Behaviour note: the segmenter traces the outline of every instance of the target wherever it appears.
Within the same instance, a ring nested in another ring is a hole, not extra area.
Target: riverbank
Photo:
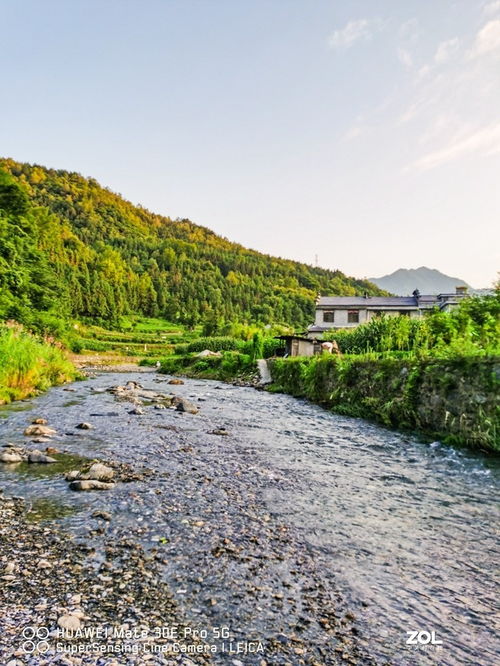
[[[127,625],[132,631],[177,626],[208,632],[203,642],[214,647],[206,662],[225,665],[302,664],[307,666],[374,663],[358,645],[356,622],[335,588],[326,583],[306,542],[283,520],[269,513],[262,493],[275,483],[236,437],[228,413],[219,411],[226,391],[248,391],[249,396],[260,395],[252,390],[191,383],[168,385],[169,379],[146,373],[128,375],[103,373],[70,387],[55,388],[36,399],[26,412],[6,407],[0,424],[4,440],[26,447],[26,425],[41,417],[47,419],[52,432],[44,431],[51,447],[72,455],[101,460],[114,467],[131,463],[136,470],[146,464],[152,475],[95,491],[74,492],[56,465],[0,464],[0,484],[10,496],[22,494],[25,500],[6,500],[0,526],[1,563],[7,579],[0,580],[6,602],[0,609],[0,628],[9,639],[0,659],[4,663],[17,658],[22,631],[31,625],[58,632],[59,618],[69,615],[88,629]],[[64,657],[54,654],[56,634],[50,633],[48,653],[35,656],[32,664],[122,664],[118,655]],[[149,664],[205,664],[198,655],[153,658]],[[41,499],[49,505],[60,526],[47,522],[50,516],[39,508]],[[125,663],[146,664],[143,653],[128,655]],[[119,642],[101,638],[94,642],[104,646]],[[158,644],[155,634],[149,634],[151,644]],[[127,642],[138,645],[141,641],[134,636]],[[28,519],[34,513],[42,523]]]
[[[225,351],[218,354],[204,356],[199,354],[173,355],[162,360],[159,372],[163,374],[174,374],[192,378],[208,379],[221,381],[242,383],[246,385],[257,385],[259,381],[257,362],[248,355],[233,351]]]
[[[370,360],[350,356],[342,358],[323,356],[311,358],[273,359],[268,362],[272,379],[271,390],[306,398],[338,413],[372,420],[392,428],[415,432],[449,443],[490,451],[500,451],[500,428],[498,398],[500,383],[500,359],[496,357],[467,357],[448,359],[412,360],[393,358]]]
[[[53,386],[74,380],[77,376],[77,371],[60,348],[50,344],[46,344],[24,330],[18,325],[11,327],[0,325],[0,405],[35,395]]]
[[[1,581],[0,628],[2,635],[0,658],[3,664],[25,664],[28,657],[30,664],[116,664],[114,655],[122,655],[127,664],[142,664],[149,658],[152,637],[145,632],[141,637],[127,635],[133,618],[134,627],[152,627],[165,624],[178,627],[181,635],[186,628],[170,590],[163,579],[155,552],[147,553],[141,545],[131,539],[111,539],[104,536],[111,514],[99,511],[91,521],[92,532],[104,535],[99,549],[61,530],[53,528],[45,522],[31,522],[29,507],[21,498],[0,497],[0,546],[2,569]],[[100,630],[102,650],[91,649],[95,639],[78,636],[85,628]],[[155,637],[155,646],[168,648],[168,638]],[[197,654],[197,664],[210,664],[209,656]],[[185,646],[201,642],[182,639],[178,642]],[[109,633],[105,641],[101,639],[105,632]],[[33,627],[39,635],[33,636]]]

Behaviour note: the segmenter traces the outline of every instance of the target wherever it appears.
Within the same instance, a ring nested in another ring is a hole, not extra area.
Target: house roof
[[[275,339],[284,340],[299,340],[314,344],[317,340],[297,335],[282,335],[280,336],[275,336]]]
[[[415,308],[422,305],[438,304],[439,300],[437,296],[427,295],[419,297],[418,302],[414,296],[394,297],[379,297],[375,296],[363,297],[356,296],[334,297],[320,297],[317,302],[317,307],[358,307],[368,308],[373,307],[379,308],[384,307],[411,307]]]

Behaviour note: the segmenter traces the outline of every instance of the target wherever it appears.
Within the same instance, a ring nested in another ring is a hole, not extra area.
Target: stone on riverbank
[[[110,467],[101,463],[94,463],[86,473],[80,474],[80,479],[84,480],[88,479],[92,480],[105,481],[110,481],[114,476],[114,470]]]
[[[74,615],[70,614],[66,614],[58,618],[57,623],[61,628],[67,631],[77,631],[81,626],[81,622],[79,618]]]
[[[193,414],[198,414],[199,410],[194,404],[185,398],[177,396],[175,396],[172,401],[172,405],[176,410],[181,412]]]
[[[55,463],[58,461],[57,460],[39,451],[33,451],[28,453],[27,460],[28,463],[40,463],[44,464]]]
[[[23,458],[20,454],[14,451],[10,452],[10,451],[0,452],[0,463],[13,464],[22,462]]]
[[[109,490],[115,487],[115,483],[109,483],[91,479],[88,480],[79,480],[71,481],[69,486],[71,490],[78,491],[105,490]]]
[[[175,378],[171,378],[167,383],[170,385],[183,385],[184,383],[184,381],[180,379]]]
[[[38,424],[32,424],[25,429],[24,434],[25,436],[46,437],[50,437],[56,434],[56,430],[55,430],[44,425]]]
[[[92,517],[97,519],[101,519],[106,521],[108,522],[112,520],[112,514],[106,511],[98,510],[97,510],[92,513]]]
[[[83,423],[79,423],[76,427],[77,429],[88,430],[93,428],[93,427],[90,423],[82,422]]]

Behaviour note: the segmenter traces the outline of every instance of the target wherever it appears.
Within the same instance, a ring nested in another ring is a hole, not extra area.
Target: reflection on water
[[[38,498],[29,503],[26,519],[30,522],[52,521],[61,519],[76,513],[77,509],[75,506],[63,503],[53,498]]]
[[[129,405],[116,403],[111,395],[93,392],[91,387],[103,387],[136,379],[146,387],[162,390],[154,375],[107,375],[75,384],[77,404],[68,403],[64,391],[59,388],[33,401],[33,409],[61,433],[55,445],[81,455],[110,457],[152,467],[160,472],[175,473],[174,463],[165,450],[164,437],[196,449],[209,465],[221,465],[220,457],[242,456],[259,483],[252,490],[259,493],[270,514],[293,526],[314,553],[321,576],[343,591],[358,618],[362,639],[372,654],[397,664],[496,664],[498,645],[495,638],[498,589],[494,578],[499,552],[495,531],[499,513],[494,501],[499,485],[499,459],[428,443],[354,419],[338,416],[294,398],[209,382],[187,380],[184,386],[175,386],[175,392],[193,399],[202,398],[200,415],[191,417],[148,407],[145,417],[131,418],[127,413]],[[118,512],[116,521],[153,521],[155,533],[168,536],[171,526],[162,519],[161,475],[142,493],[140,510],[134,502],[132,492],[118,489],[104,498],[91,494],[72,493],[57,475],[20,478],[19,471],[0,469],[0,484],[8,493],[38,496],[48,503],[57,501],[88,510],[99,502],[114,505]],[[24,440],[21,433],[32,414],[10,410],[8,419],[0,424],[1,434],[18,443]],[[406,645],[408,631],[434,631],[443,645],[418,648]],[[93,421],[95,428],[78,436],[65,436],[79,421]],[[207,443],[207,432],[216,428],[228,429],[232,437],[218,438],[217,444]],[[65,519],[65,524],[76,531],[84,522],[83,512]]]

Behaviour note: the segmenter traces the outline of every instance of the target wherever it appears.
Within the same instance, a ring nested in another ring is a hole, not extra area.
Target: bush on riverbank
[[[54,346],[43,343],[18,327],[0,326],[0,405],[19,399],[31,396],[52,386],[75,379],[76,371],[74,367],[66,358],[61,350]]]
[[[185,355],[206,350],[214,352],[235,351],[251,356],[255,359],[260,358],[268,358],[274,355],[277,349],[280,345],[280,341],[272,337],[264,336],[259,332],[255,332],[250,340],[244,340],[227,336],[203,337],[197,339],[187,344],[177,344],[174,352],[179,355]]]
[[[496,357],[456,357],[452,359],[439,359],[413,360],[393,358],[377,359],[349,357],[337,358],[324,356],[312,358],[273,359],[269,364],[274,384],[271,389],[310,399],[341,414],[375,420],[387,426],[420,432],[450,443],[457,443],[481,449],[500,451],[500,410],[497,399],[500,380],[500,359]]]
[[[225,351],[220,357],[216,356],[201,358],[196,355],[171,356],[164,359],[161,364],[159,372],[166,374],[181,374],[190,377],[196,377],[208,379],[214,379],[222,381],[248,380],[254,376],[256,372],[256,363],[250,355],[240,353],[231,351]]]

